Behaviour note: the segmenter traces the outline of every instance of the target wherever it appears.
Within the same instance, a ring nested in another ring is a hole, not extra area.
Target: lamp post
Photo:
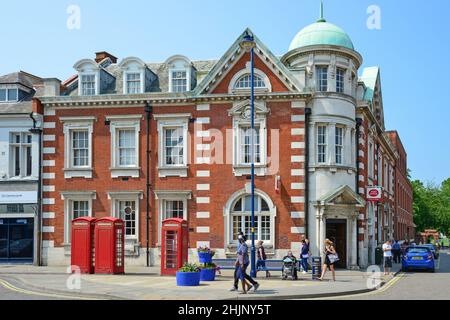
[[[251,60],[251,128],[251,270],[250,277],[256,277],[256,259],[255,236],[255,110],[254,79],[254,48],[257,47],[253,36],[246,32],[240,44],[241,48],[247,52],[250,52]]]

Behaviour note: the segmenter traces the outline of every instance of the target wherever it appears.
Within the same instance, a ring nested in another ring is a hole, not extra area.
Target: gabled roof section
[[[232,67],[245,53],[241,48],[240,44],[245,35],[249,34],[253,36],[256,43],[255,53],[284,84],[290,91],[299,92],[300,85],[290,72],[281,62],[259,39],[248,27],[232,45],[223,56],[215,65],[209,73],[195,89],[195,94],[198,95],[211,92],[212,90],[228,72]]]
[[[366,90],[364,94],[363,100],[368,102],[371,104],[373,113],[383,130],[385,129],[384,112],[382,95],[381,82],[381,73],[380,68],[376,66],[377,67],[369,67],[364,69],[362,75],[359,80],[363,82],[366,86]]]
[[[368,67],[370,68],[365,68],[361,77],[360,76],[360,80],[364,83],[366,87],[366,91],[364,96],[364,100],[372,102],[376,86],[380,71],[379,67]]]
[[[366,202],[361,196],[356,193],[347,185],[343,185],[337,189],[325,195],[318,200],[319,203],[324,206],[331,205],[354,205],[358,207],[365,207]]]

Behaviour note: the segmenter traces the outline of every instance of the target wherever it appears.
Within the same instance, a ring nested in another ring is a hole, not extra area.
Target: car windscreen
[[[406,252],[411,253],[428,253],[429,251],[429,249],[427,248],[411,248]]]

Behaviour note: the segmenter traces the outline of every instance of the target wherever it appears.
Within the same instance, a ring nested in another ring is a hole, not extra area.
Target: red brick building
[[[396,193],[395,200],[395,207],[396,212],[395,217],[394,234],[395,238],[413,241],[416,235],[416,227],[414,223],[412,206],[413,202],[413,189],[410,181],[408,177],[407,156],[406,152],[399,135],[397,131],[386,132],[394,145],[398,153],[398,157],[396,161],[395,174]]]
[[[70,260],[70,221],[79,216],[115,216],[126,220],[126,263],[144,265],[146,261],[146,245],[149,240],[151,264],[159,264],[161,220],[179,216],[189,221],[191,254],[197,247],[206,245],[216,249],[220,257],[233,256],[236,246],[236,233],[241,230],[250,235],[250,100],[250,55],[239,47],[245,33],[239,37],[222,58],[216,61],[192,61],[181,55],[173,56],[163,63],[146,63],[134,56],[120,60],[105,52],[97,53],[95,60],[85,59],[74,64],[77,75],[62,83],[46,82],[47,90],[56,94],[39,98],[44,114],[44,161],[43,212],[45,229],[43,257],[46,264],[68,264]],[[366,69],[361,79],[357,76],[363,57],[355,50],[349,37],[339,28],[322,19],[300,32],[293,41],[289,50],[280,60],[255,35],[256,141],[256,238],[264,241],[270,256],[281,257],[289,250],[298,250],[302,234],[311,239],[313,254],[319,255],[326,237],[335,241],[341,256],[342,267],[356,268],[368,265],[376,245],[393,236],[395,197],[394,174],[397,154],[385,131],[379,70]],[[384,187],[383,202],[372,206],[365,201],[367,187],[377,185]],[[339,35],[331,38],[323,37],[324,28]],[[147,195],[147,183],[152,191]]]

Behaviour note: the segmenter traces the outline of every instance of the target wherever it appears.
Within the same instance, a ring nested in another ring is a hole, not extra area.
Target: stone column
[[[350,265],[350,269],[355,270],[359,269],[358,264],[357,249],[358,241],[357,243],[358,228],[357,217],[359,217],[355,214],[351,216],[351,223],[350,221],[352,231],[350,232],[351,240],[351,248]]]
[[[320,256],[322,256],[322,252],[324,247],[324,244],[326,236],[326,223],[325,208],[323,207],[321,208],[320,223],[320,231],[319,250]]]
[[[352,146],[352,128],[346,126],[345,130],[344,149],[344,164],[348,166],[352,166],[353,159],[354,149]]]

